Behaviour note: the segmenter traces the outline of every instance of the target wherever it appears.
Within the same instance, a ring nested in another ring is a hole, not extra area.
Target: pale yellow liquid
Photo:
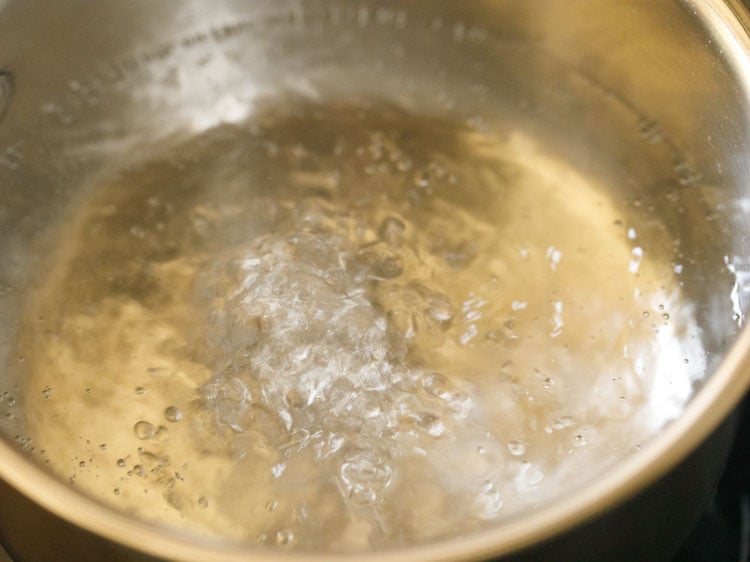
[[[660,257],[669,244],[667,232],[542,150],[518,131],[493,135],[473,127],[405,114],[391,106],[345,104],[266,110],[246,124],[220,126],[186,141],[177,139],[145,163],[134,165],[100,186],[75,217],[49,263],[42,289],[31,298],[19,342],[28,370],[24,401],[29,435],[53,470],[94,497],[145,518],[231,539],[305,550],[361,550],[415,543],[470,532],[545,503],[601,475],[678,415],[706,366],[690,304],[683,302],[672,267]]]

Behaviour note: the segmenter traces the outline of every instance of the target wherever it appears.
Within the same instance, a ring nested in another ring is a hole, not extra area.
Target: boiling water
[[[242,125],[221,125],[189,139],[176,138],[98,186],[68,226],[31,303],[18,341],[28,369],[25,407],[29,435],[51,468],[91,495],[142,517],[232,539],[309,550],[358,550],[393,546],[470,532],[542,504],[594,478],[635,449],[679,413],[706,366],[691,305],[682,299],[677,279],[661,249],[671,246],[665,229],[543,151],[518,131],[494,136],[477,127],[408,114],[384,104],[346,103],[323,105],[299,104],[267,109]]]

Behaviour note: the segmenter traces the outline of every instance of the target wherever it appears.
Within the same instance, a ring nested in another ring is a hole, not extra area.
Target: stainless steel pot
[[[655,560],[668,558],[706,505],[723,465],[732,436],[731,414],[750,384],[750,334],[730,321],[745,314],[750,249],[747,207],[750,172],[750,18],[738,0],[578,1],[408,1],[224,2],[5,2],[0,5],[0,305],[1,390],[23,386],[13,344],[25,289],[38,283],[44,256],[54,247],[50,238],[92,180],[140,143],[203,120],[222,121],[236,109],[221,96],[230,91],[251,100],[257,93],[302,92],[311,87],[327,96],[368,96],[468,120],[480,114],[489,128],[503,122],[533,134],[585,176],[616,187],[617,197],[652,209],[678,242],[685,289],[695,302],[712,373],[691,400],[685,412],[654,439],[590,485],[535,512],[476,534],[393,552],[373,553],[358,559],[448,560],[499,557],[522,560]],[[289,555],[216,542],[137,520],[87,497],[53,475],[25,450],[18,419],[4,422],[0,436],[0,539],[19,560],[248,560],[284,559]],[[219,51],[238,64],[234,70],[205,63]]]

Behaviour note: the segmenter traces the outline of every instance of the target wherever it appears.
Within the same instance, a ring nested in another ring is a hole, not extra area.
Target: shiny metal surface
[[[744,272],[750,265],[750,221],[747,213],[750,179],[750,79],[748,16],[738,0],[598,2],[435,1],[350,3],[244,2],[227,0],[206,5],[200,2],[79,2],[73,3],[7,2],[0,12],[0,68],[13,74],[12,96],[0,85],[0,285],[15,288],[0,295],[2,382],[7,388],[19,384],[15,359],[10,354],[22,288],[34,284],[40,257],[51,245],[47,235],[96,177],[145,139],[232,116],[232,106],[215,102],[229,91],[248,102],[279,91],[305,91],[312,84],[325,95],[375,96],[394,100],[405,107],[448,112],[458,116],[489,115],[488,124],[519,127],[545,140],[546,146],[598,182],[620,186],[618,195],[651,207],[681,244],[683,258],[694,265],[683,284],[695,302],[715,371],[681,416],[657,438],[589,487],[532,514],[478,534],[398,552],[400,558],[415,560],[453,560],[505,555],[568,532],[579,523],[593,519],[662,478],[716,430],[750,386],[750,331],[735,334],[724,319],[731,315],[731,281],[725,261],[739,272],[735,305],[746,311]],[[0,477],[52,513],[111,541],[154,556],[180,560],[246,560],[249,552],[242,547],[210,541],[135,520],[83,495],[53,476],[12,443],[16,427],[5,425],[0,433]],[[243,72],[200,63],[207,53],[227,52]],[[700,460],[713,464],[707,476],[720,469],[723,447],[718,446]],[[283,553],[255,550],[252,559],[285,559]],[[493,96],[472,95],[465,85],[482,83]],[[437,92],[446,92],[458,102],[447,110]],[[357,557],[383,560],[396,554],[386,552]],[[592,159],[591,145],[610,156]]]

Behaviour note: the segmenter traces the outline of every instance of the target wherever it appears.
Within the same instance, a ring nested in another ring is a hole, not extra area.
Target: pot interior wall
[[[83,2],[42,6],[32,2],[9,2],[0,12],[0,86],[5,105],[0,129],[0,372],[0,430],[5,441],[15,441],[36,463],[44,460],[30,434],[25,409],[39,389],[24,378],[33,359],[19,352],[19,326],[46,320],[30,317],[29,296],[43,292],[50,270],[48,264],[81,205],[96,196],[96,189],[125,166],[223,123],[239,123],[273,108],[309,104],[331,118],[349,105],[415,114],[457,123],[479,135],[489,133],[502,140],[528,139],[546,162],[561,163],[602,192],[602,201],[611,202],[619,213],[611,228],[624,230],[636,222],[649,237],[648,256],[671,269],[675,283],[694,307],[697,341],[704,350],[705,370],[712,371],[735,339],[744,313],[747,258],[747,111],[745,93],[734,68],[722,58],[722,37],[711,36],[685,2],[519,3],[511,0],[464,3],[447,2],[264,2],[164,3]]]

